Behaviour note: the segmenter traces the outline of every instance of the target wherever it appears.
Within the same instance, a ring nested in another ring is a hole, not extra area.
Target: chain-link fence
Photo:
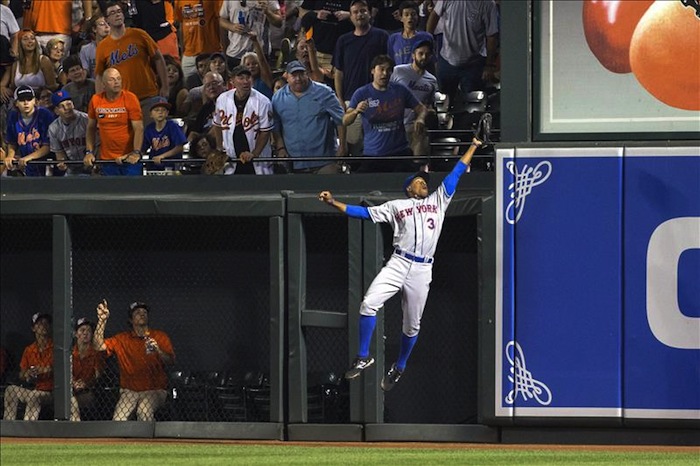
[[[1,328],[0,337],[1,354],[0,377],[0,391],[3,397],[3,419],[53,419],[53,375],[46,367],[53,361],[52,347],[43,346],[36,348],[33,315],[39,313],[51,314],[52,304],[52,237],[51,218],[27,217],[4,218],[0,224],[0,234],[3,239],[0,243],[0,280],[1,284],[0,303]],[[24,372],[19,368],[26,349]],[[43,342],[44,330],[37,329]]]

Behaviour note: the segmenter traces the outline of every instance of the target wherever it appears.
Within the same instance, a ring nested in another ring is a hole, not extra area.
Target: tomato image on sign
[[[640,84],[659,101],[676,108],[688,110],[700,110],[700,46],[700,2],[696,0],[639,0],[613,1],[585,0],[583,7],[583,24],[586,41],[590,49],[602,66],[614,73],[633,73]]]

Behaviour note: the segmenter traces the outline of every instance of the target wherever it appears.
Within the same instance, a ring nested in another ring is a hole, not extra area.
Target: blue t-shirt
[[[349,107],[356,108],[361,101],[368,100],[369,106],[361,116],[364,133],[364,154],[380,156],[410,153],[403,120],[405,108],[415,108],[419,103],[411,91],[403,85],[390,82],[386,90],[382,91],[375,89],[371,83],[361,87],[353,94]]]
[[[263,79],[259,77],[254,80],[253,85],[253,89],[257,90],[258,91],[264,95],[269,99],[272,99],[273,94],[273,90],[262,80]]]
[[[428,40],[432,42],[434,37],[431,34],[424,31],[417,31],[413,37],[408,39],[402,37],[402,32],[398,32],[390,35],[388,41],[387,49],[388,55],[392,57],[396,65],[407,64],[412,63],[412,50],[415,44]]]
[[[345,100],[349,99],[358,88],[372,81],[370,66],[375,56],[386,53],[388,37],[388,33],[381,29],[371,27],[367,34],[358,37],[352,32],[340,36],[336,45],[332,60],[332,65],[343,73],[342,95]]]
[[[158,131],[155,126],[155,121],[146,126],[144,133],[144,138],[142,148],[144,153],[150,149],[149,157],[151,160],[155,157],[164,153],[179,145],[184,145],[187,140],[185,135],[181,127],[171,120],[167,120],[165,125],[162,131]],[[159,169],[166,165],[171,166],[174,164],[166,162],[162,165],[153,164],[151,168]],[[178,158],[177,154],[172,157]]]

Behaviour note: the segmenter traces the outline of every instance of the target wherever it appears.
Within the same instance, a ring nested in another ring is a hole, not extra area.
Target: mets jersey
[[[378,206],[368,208],[370,219],[375,223],[390,223],[394,232],[393,241],[393,246],[420,257],[430,258],[434,255],[444,222],[445,212],[452,198],[448,193],[444,184],[424,199],[401,199],[389,201]]]
[[[64,152],[68,161],[82,161],[85,155],[86,141],[86,136],[88,117],[86,113],[75,110],[75,118],[71,121],[67,123],[58,117],[49,127],[50,148],[53,153]],[[73,174],[84,173],[81,165],[70,165],[67,170]]]

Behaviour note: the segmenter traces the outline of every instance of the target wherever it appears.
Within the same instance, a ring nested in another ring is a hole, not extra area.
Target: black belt
[[[407,259],[414,262],[421,263],[432,264],[434,259],[431,257],[423,257],[415,256],[412,254],[398,248],[395,248],[394,253]]]

